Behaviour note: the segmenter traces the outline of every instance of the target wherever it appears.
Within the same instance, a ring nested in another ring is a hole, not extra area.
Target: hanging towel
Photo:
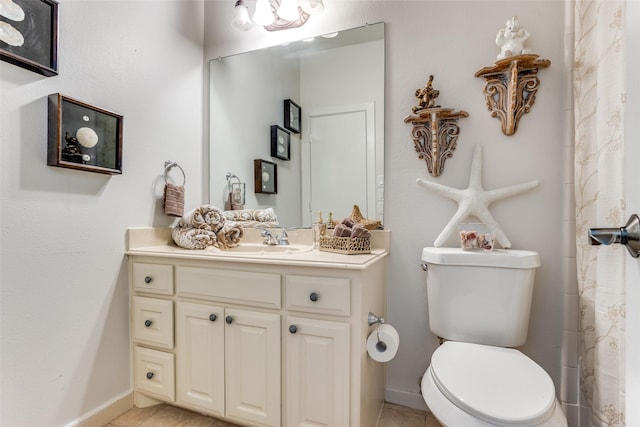
[[[164,193],[163,207],[166,215],[177,217],[182,217],[184,213],[184,202],[185,190],[184,186],[179,186],[168,183],[165,184]]]

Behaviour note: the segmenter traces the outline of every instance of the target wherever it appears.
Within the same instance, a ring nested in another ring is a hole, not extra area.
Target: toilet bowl
[[[423,396],[433,414],[444,426],[461,427],[515,426],[524,427],[566,427],[567,423],[555,396],[555,391],[552,380],[542,368],[522,353],[514,349],[489,346],[484,345],[449,341],[440,346],[433,354],[431,364],[423,376],[421,384]]]

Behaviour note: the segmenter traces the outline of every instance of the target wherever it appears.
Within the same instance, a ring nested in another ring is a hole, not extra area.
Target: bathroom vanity
[[[385,313],[389,231],[374,231],[371,254],[347,255],[316,251],[298,244],[311,241],[310,230],[299,230],[289,234],[293,250],[255,251],[260,234],[248,229],[242,242],[252,249],[231,251],[182,249],[172,244],[169,229],[142,228],[128,230],[128,256],[131,303],[131,327],[134,398],[136,406],[142,407],[165,402],[246,426],[374,426],[384,401],[384,364],[373,361],[366,353],[366,338],[375,329],[366,322],[369,311],[381,316]]]

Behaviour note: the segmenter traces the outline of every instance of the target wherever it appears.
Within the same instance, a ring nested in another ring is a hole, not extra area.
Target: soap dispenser
[[[316,219],[313,225],[313,249],[319,249],[320,238],[325,235],[326,229],[326,225],[323,221],[322,212],[318,210]]]

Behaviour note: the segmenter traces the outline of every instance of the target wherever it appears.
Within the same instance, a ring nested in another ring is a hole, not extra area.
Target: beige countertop
[[[198,250],[185,249],[177,246],[171,239],[171,229],[167,227],[161,228],[128,228],[127,233],[127,255],[150,256],[232,262],[259,264],[274,264],[351,269],[363,269],[387,256],[389,252],[390,231],[386,230],[377,230],[372,232],[371,253],[350,255],[321,251],[312,249],[312,235],[310,229],[296,229],[288,232],[292,250],[276,253],[267,251],[261,252],[238,252],[221,250],[214,247]],[[240,244],[257,244],[262,242],[259,230],[247,228]]]

